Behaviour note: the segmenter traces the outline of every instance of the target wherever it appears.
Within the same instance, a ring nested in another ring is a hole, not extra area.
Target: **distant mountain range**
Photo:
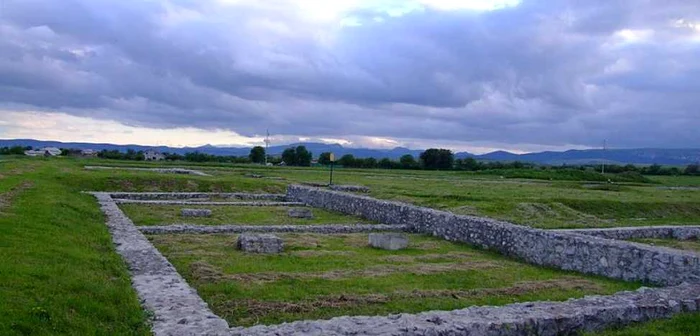
[[[570,150],[562,152],[549,151],[523,154],[516,154],[504,151],[497,151],[481,155],[477,155],[466,152],[461,152],[454,154],[458,158],[472,157],[478,160],[501,161],[518,161],[557,165],[566,164],[587,164],[604,162],[610,164],[646,164],[685,165],[700,162],[700,149],[593,149],[589,150]],[[213,155],[244,156],[248,155],[251,147],[219,147],[208,145],[197,147],[186,147],[182,148],[162,146],[121,145],[109,144],[60,142],[25,139],[14,139],[12,140],[0,140],[0,147],[13,146],[51,147],[102,150],[115,150],[124,151],[131,149],[138,151],[151,149],[159,151],[182,154],[197,151]],[[422,151],[399,147],[390,150],[359,148],[350,148],[337,144],[308,143],[271,146],[268,150],[269,155],[280,155],[286,148],[303,145],[317,157],[321,152],[333,152],[338,158],[348,153],[360,158],[368,157],[397,159],[404,155],[409,154],[418,157]]]

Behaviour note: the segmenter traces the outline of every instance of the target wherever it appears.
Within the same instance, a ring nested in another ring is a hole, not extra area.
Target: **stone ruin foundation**
[[[139,228],[119,209],[117,198],[128,196],[124,193],[93,192],[105,214],[115,248],[125,261],[131,274],[133,285],[144,307],[154,314],[152,329],[154,335],[240,335],[252,336],[273,335],[453,335],[572,335],[584,331],[597,331],[608,327],[669,317],[677,313],[698,311],[700,306],[700,254],[610,239],[632,237],[697,237],[698,227],[607,230],[603,231],[549,230],[534,229],[486,218],[467,216],[357,195],[302,186],[290,186],[284,200],[366,218],[384,224],[348,226],[264,226],[253,228],[263,236],[245,232],[250,226],[209,227],[185,225],[175,227]],[[188,233],[243,232],[239,244],[254,251],[282,251],[283,243],[268,232],[325,232],[329,233],[387,231],[399,231],[426,234],[493,250],[532,264],[631,281],[639,281],[656,285],[661,288],[646,288],[604,296],[592,296],[560,302],[536,302],[512,304],[499,307],[469,307],[457,310],[381,316],[343,316],[325,320],[303,321],[267,326],[260,325],[247,328],[231,326],[224,320],[212,313],[209,307],[140,231],[152,233]],[[155,200],[171,197],[169,193],[129,193],[134,199]],[[274,198],[278,195],[242,195],[244,199]],[[217,196],[211,194],[187,195],[187,198]]]
[[[403,234],[389,233],[369,233],[369,245],[372,247],[387,250],[399,250],[407,248],[409,241],[407,236]]]
[[[283,243],[282,239],[275,235],[271,234],[247,233],[243,233],[238,237],[236,245],[239,250],[249,253],[274,254],[283,252]]]
[[[309,208],[293,208],[288,210],[288,216],[292,218],[305,219],[313,219],[314,217],[312,210]]]
[[[181,216],[184,217],[211,217],[212,213],[212,211],[208,209],[182,209],[181,212]]]

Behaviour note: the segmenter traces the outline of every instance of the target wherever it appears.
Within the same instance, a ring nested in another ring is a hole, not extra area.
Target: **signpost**
[[[330,180],[329,185],[333,185],[333,169],[335,158],[333,153],[330,153]]]

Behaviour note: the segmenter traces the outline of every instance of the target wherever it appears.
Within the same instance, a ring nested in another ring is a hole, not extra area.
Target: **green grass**
[[[146,226],[182,223],[204,225],[223,225],[227,224],[236,225],[305,225],[328,224],[367,224],[371,222],[358,217],[346,215],[317,208],[312,208],[314,219],[306,219],[290,218],[287,213],[290,207],[266,207],[244,206],[211,206],[189,205],[184,206],[172,205],[156,205],[122,204],[119,206],[135,224]],[[200,208],[212,210],[212,216],[208,218],[200,218],[182,217],[179,212],[184,208]]]
[[[225,318],[233,325],[271,324],[296,320],[327,318],[344,315],[380,315],[394,313],[413,313],[430,310],[447,310],[463,308],[472,305],[500,305],[517,302],[544,300],[561,300],[591,294],[606,294],[638,288],[639,284],[582,276],[567,272],[526,265],[493,253],[427,236],[411,235],[409,249],[397,251],[385,251],[367,247],[367,234],[334,235],[296,234],[281,234],[286,246],[285,253],[277,255],[260,255],[243,253],[235,249],[236,235],[157,235],[148,237],[198,291],[217,314]]]
[[[683,336],[700,335],[700,313],[694,313],[692,314],[683,314],[677,315],[669,319],[659,320],[644,323],[634,324],[636,325],[620,328],[615,328],[601,332],[587,334],[585,335],[616,336]]]
[[[183,191],[284,193],[288,184],[304,182],[326,183],[329,170],[322,168],[266,167],[251,165],[123,162],[94,159],[1,157],[0,162],[0,310],[0,335],[111,334],[148,334],[147,315],[140,309],[137,298],[131,287],[125,266],[113,249],[99,207],[91,196],[78,193],[84,190],[107,191]],[[519,171],[497,176],[475,173],[455,172],[337,169],[335,175],[335,183],[365,185],[372,189],[371,196],[384,199],[397,200],[463,214],[481,215],[542,228],[600,227],[640,225],[698,224],[700,191],[695,189],[679,190],[663,189],[668,186],[700,187],[700,177],[648,177],[653,183],[599,183],[597,178],[557,175],[527,176]],[[436,277],[430,274],[416,276],[418,288],[508,288],[518,281],[541,281],[571,275],[502,259],[515,266],[504,267],[506,279],[493,276],[479,278],[479,272],[459,271],[454,275]],[[451,308],[471,304],[496,304],[545,298],[549,295],[554,299],[568,299],[571,289],[555,290],[548,289],[517,295],[483,295],[484,291],[476,291],[462,299],[424,298],[418,300],[392,297],[389,305],[367,304],[363,311],[368,314],[400,310],[408,306],[415,310],[433,307]],[[334,295],[346,289],[362,294],[363,289],[388,294],[406,289],[391,287],[398,281],[410,281],[399,274],[391,274],[375,285],[357,280],[335,281],[324,287],[319,279],[288,279],[275,285],[268,283],[249,287],[258,296],[269,290],[273,296],[290,289],[324,288],[321,294]],[[84,170],[83,165],[175,166],[196,168],[214,174],[210,177],[135,171],[103,170]],[[273,214],[240,214],[241,221],[252,223],[269,222],[262,216],[279,217]],[[269,317],[269,321],[297,318],[305,313],[285,312]],[[211,293],[221,289],[241,296],[240,287],[212,284]],[[341,307],[337,309],[318,308],[318,316],[327,316],[350,309]],[[222,306],[240,319],[241,307]],[[271,178],[254,179],[244,176],[250,172]],[[337,262],[353,265],[345,259],[336,257]],[[320,267],[336,267],[317,261]]]
[[[385,199],[396,200],[463,214],[486,216],[539,228],[582,228],[628,226],[697,224],[700,217],[700,190],[677,190],[661,189],[667,186],[700,186],[700,177],[676,176],[648,177],[654,183],[601,183],[599,173],[563,170],[542,171],[534,170],[503,170],[504,175],[490,175],[486,173],[392,170],[337,169],[334,179],[336,183],[365,185],[372,189],[371,196]],[[109,173],[97,171],[89,173],[99,177],[100,190],[128,190],[235,191],[283,192],[286,184],[306,182],[327,183],[328,170],[324,168],[268,167],[253,165],[231,165],[215,163],[196,164],[179,162],[161,163],[90,160],[82,164],[150,167],[173,166],[197,168],[212,173],[214,177],[172,176],[163,179],[164,174],[136,172]],[[283,180],[245,178],[249,172]],[[525,176],[535,177],[538,179],[508,178]]]
[[[79,193],[76,188],[62,179],[60,168],[40,159],[32,162],[26,160],[0,163],[0,208],[0,325],[0,335],[55,335],[59,334],[82,335],[146,335],[150,333],[146,317],[132,288],[126,268],[119,256],[115,253],[101,212],[92,196]]]
[[[633,241],[641,243],[672,248],[677,249],[698,252],[700,253],[700,241],[696,240],[686,240],[684,241],[672,239],[649,239],[635,239],[631,241]]]

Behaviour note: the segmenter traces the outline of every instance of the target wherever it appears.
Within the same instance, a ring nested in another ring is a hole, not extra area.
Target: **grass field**
[[[638,284],[582,276],[564,272],[526,265],[489,252],[427,236],[411,235],[409,248],[401,251],[378,250],[367,246],[367,234],[334,235],[294,234],[280,234],[286,245],[284,253],[277,255],[257,255],[243,253],[235,249],[236,235],[158,235],[148,237],[199,292],[217,314],[228,320],[232,325],[270,324],[303,319],[315,319],[346,315],[371,315],[395,313],[412,313],[430,310],[451,310],[473,305],[499,305],[516,302],[538,300],[563,300],[588,294],[606,294],[638,288]]]
[[[402,201],[463,214],[487,216],[539,228],[580,228],[677,224],[682,225],[700,224],[700,189],[695,188],[676,190],[667,188],[680,186],[693,187],[700,185],[700,177],[678,176],[649,177],[649,183],[620,183],[610,184],[597,181],[575,180],[560,180],[566,177],[579,178],[583,176],[571,176],[554,171],[550,173],[553,180],[546,179],[545,171],[537,171],[539,179],[506,178],[502,176],[465,172],[446,172],[426,171],[338,169],[333,182],[340,184],[360,184],[372,188],[371,196],[386,199]],[[234,166],[210,163],[194,165],[181,163],[107,162],[101,164],[147,167],[164,166],[194,167],[212,173],[214,177],[202,180],[211,181],[226,177],[237,180],[236,184],[256,184],[258,189],[273,191],[283,190],[286,184],[305,182],[328,183],[328,169],[320,168]],[[180,182],[180,187],[204,191],[237,188],[239,185],[225,186],[193,183],[190,187]],[[150,190],[141,183],[113,181],[138,190]],[[282,180],[246,178],[251,173]],[[197,181],[192,176],[177,178]]]
[[[632,241],[648,244],[659,246],[667,247],[684,250],[697,252],[700,253],[700,241],[696,240],[686,240],[684,241],[672,239],[636,239]]]
[[[182,163],[156,164],[89,159],[0,157],[0,313],[0,335],[112,334],[127,335],[149,334],[148,313],[141,311],[124,264],[114,251],[101,213],[94,198],[79,191],[180,191],[284,193],[288,183],[308,182],[327,183],[328,171],[322,168],[287,168],[212,164],[193,165]],[[371,196],[402,201],[465,214],[484,215],[535,227],[556,228],[700,223],[700,192],[697,188],[671,189],[666,187],[699,187],[699,177],[650,177],[651,182],[604,184],[595,181],[565,180],[560,176],[526,179],[460,172],[405,171],[338,169],[335,176],[335,183],[365,185],[372,188]],[[83,169],[83,165],[115,165],[147,167],[166,166],[196,167],[214,175],[210,177],[121,170],[91,171]],[[674,326],[663,321],[637,328],[642,331]],[[518,297],[518,300],[539,299],[549,294],[545,292]],[[688,323],[681,323],[676,332],[689,336]],[[680,318],[700,323],[700,316],[688,315]],[[251,173],[275,178],[254,179],[244,176]],[[533,268],[544,277],[554,271]],[[489,303],[487,298],[459,303]],[[514,283],[503,282],[499,288],[513,287]],[[498,299],[505,303],[510,296],[502,294]]]
[[[141,310],[138,299],[132,289],[125,265],[113,249],[103,216],[93,197],[79,193],[79,189],[61,177],[61,166],[51,162],[22,160],[0,164],[0,335],[146,335],[150,333],[146,313]]]
[[[131,218],[135,225],[149,226],[154,225],[164,225],[182,223],[204,225],[222,225],[226,224],[235,225],[305,225],[328,224],[371,224],[372,222],[358,217],[346,215],[317,208],[312,208],[314,219],[308,219],[290,218],[287,213],[290,207],[225,206],[211,206],[189,205],[185,206],[171,205],[155,205],[121,204],[120,208]],[[212,216],[207,218],[201,218],[181,217],[180,212],[181,208],[202,209],[212,209]]]

